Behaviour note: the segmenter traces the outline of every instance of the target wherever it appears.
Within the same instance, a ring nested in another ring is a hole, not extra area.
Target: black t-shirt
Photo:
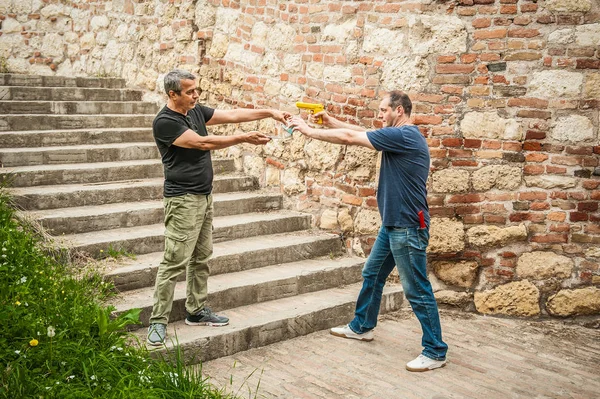
[[[162,108],[153,121],[153,135],[161,156],[164,167],[165,180],[164,185],[164,197],[172,197],[187,194],[210,194],[212,190],[213,172],[210,151],[184,148],[171,144],[189,128],[202,136],[207,136],[206,122],[210,120],[214,113],[214,109],[197,104],[192,110],[188,111],[187,116],[172,110],[166,106]]]

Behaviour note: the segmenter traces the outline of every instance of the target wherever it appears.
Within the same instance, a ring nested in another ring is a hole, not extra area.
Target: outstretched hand
[[[313,114],[309,115],[309,122],[316,124],[319,119],[323,120],[322,121],[322,126],[329,128],[334,128],[338,127],[335,122],[337,122],[337,120],[329,115],[326,111],[320,111],[320,112]]]
[[[247,133],[246,132],[245,142],[256,145],[263,145],[267,143],[271,140],[271,138],[260,132],[256,131],[251,131]]]
[[[294,131],[298,131],[303,134],[307,136],[309,136],[312,129],[301,117],[297,116],[294,117],[289,120],[289,126],[293,128]]]
[[[278,121],[287,125],[288,121],[292,118],[292,116],[289,112],[285,111],[272,110],[272,118]]]

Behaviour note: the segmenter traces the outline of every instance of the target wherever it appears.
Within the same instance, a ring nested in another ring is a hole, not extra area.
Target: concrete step
[[[125,80],[120,78],[99,78],[77,77],[52,76],[32,75],[10,74],[0,74],[0,86],[23,86],[62,87],[74,87],[97,88],[115,88],[120,89],[125,87]]]
[[[116,181],[112,182],[41,186],[11,188],[10,192],[16,204],[22,209],[33,211],[68,207],[89,206],[123,202],[129,202],[162,199],[164,179],[160,178]],[[213,193],[220,193],[252,190],[258,188],[257,178],[235,174],[216,174],[213,183]]]
[[[101,101],[97,102],[91,101],[23,101],[10,100],[6,101],[0,101],[0,114],[52,114],[56,115],[103,114],[156,114],[160,107],[154,103],[138,102]]]
[[[141,128],[90,129],[56,130],[16,131],[0,132],[0,148],[48,147],[53,146],[82,145],[87,145],[132,142],[154,142],[151,127],[143,127]]]
[[[42,224],[50,235],[76,234],[100,230],[105,230],[153,224],[163,221],[164,217],[163,200],[147,200],[149,201],[125,202],[91,206],[75,207],[30,212],[29,215]],[[214,216],[225,216],[253,212],[262,212],[281,209],[282,205],[282,194],[265,194],[253,192],[243,192],[239,193],[214,194]]]
[[[17,86],[5,86],[0,88],[0,100],[31,101],[142,101],[143,91],[130,89],[85,88],[77,87],[39,87]]]
[[[113,162],[83,163],[70,164],[25,166],[0,168],[0,181],[7,181],[11,187],[24,187],[40,185],[55,185],[79,183],[94,183],[116,181],[127,179],[143,179],[163,176],[163,166],[160,159],[152,159],[148,160],[136,160]],[[235,168],[233,159],[214,159],[213,168],[216,173],[233,172]]]
[[[141,142],[139,143],[128,143],[98,144],[67,146],[46,147],[14,148],[0,149],[0,165],[7,167],[38,165],[82,163],[111,162],[131,160],[152,159],[161,158],[155,142]]]
[[[110,248],[114,250],[123,250],[137,255],[160,251],[164,250],[164,226],[162,222],[157,224],[99,231],[77,234],[60,236],[62,245],[87,253],[93,257],[98,258],[103,257]],[[267,213],[250,213],[242,215],[237,215],[217,217],[214,220],[213,242],[219,242],[241,238],[309,229],[311,225],[311,215],[288,211],[278,211]]]
[[[96,115],[92,114],[88,115],[70,115],[38,114],[21,114],[19,115],[0,115],[0,131],[20,131],[36,129],[50,130],[61,129],[76,129],[119,128],[146,127],[151,127],[156,114],[141,115],[111,114]]]
[[[353,318],[356,298],[362,284],[358,283],[344,287],[325,290],[226,310],[221,313],[230,318],[230,325],[222,327],[187,326],[182,320],[168,325],[167,347],[158,347],[152,350],[158,355],[169,356],[177,345],[182,349],[183,359],[187,365],[194,364],[230,355],[253,348],[260,347],[344,324]],[[386,284],[382,298],[380,313],[383,314],[400,309],[403,299],[402,287],[398,285]],[[145,342],[147,329],[140,329],[134,332],[141,342]]]
[[[343,247],[338,235],[307,230],[298,232],[256,236],[236,240],[234,244],[228,241],[214,244],[214,252],[209,264],[211,275],[215,275],[253,269],[280,263],[285,263],[322,256],[334,257],[342,254]],[[119,262],[120,265],[105,273],[105,279],[112,281],[118,291],[124,291],[137,289],[154,285],[157,269],[163,257],[163,252],[156,252],[138,256],[134,259],[125,259]],[[185,274],[181,274],[179,281],[185,280]]]
[[[355,283],[361,280],[361,272],[365,259],[354,257],[342,257],[337,259],[325,258],[304,260],[283,264],[272,265],[250,270],[211,276],[208,283],[209,305],[211,309],[218,312],[224,310],[303,294]],[[116,315],[133,308],[142,309],[140,320],[143,324],[136,327],[148,327],[152,310],[154,287],[150,286],[145,288],[127,292],[111,302],[116,308]],[[176,283],[172,310],[169,319],[172,322],[185,319],[186,281]]]

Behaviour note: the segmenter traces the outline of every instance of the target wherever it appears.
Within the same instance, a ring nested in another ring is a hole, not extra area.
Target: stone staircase
[[[16,203],[44,226],[49,234],[60,237],[72,247],[100,258],[111,249],[137,254],[135,259],[125,259],[105,275],[121,293],[113,303],[118,312],[140,307],[143,325],[134,332],[143,341],[151,309],[154,280],[163,249],[162,168],[150,127],[157,109],[156,105],[142,102],[142,91],[122,88],[125,82],[119,79],[75,78],[0,74],[0,179],[9,181]],[[231,324],[223,328],[191,327],[184,324],[185,281],[178,282],[169,328],[171,341],[163,351],[177,344],[181,346],[189,363],[217,358],[345,323],[351,318],[361,279],[360,272],[365,259],[346,256],[338,236],[311,229],[311,215],[282,209],[282,194],[261,190],[256,179],[236,172],[233,159],[214,159],[215,179],[214,256],[210,262],[209,307],[230,317]],[[384,293],[382,312],[398,309],[402,301],[401,287],[389,286]]]

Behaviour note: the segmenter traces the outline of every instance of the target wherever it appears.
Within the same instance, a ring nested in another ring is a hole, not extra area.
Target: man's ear
[[[170,99],[174,99],[173,98],[176,93],[172,90],[169,90],[168,94],[168,98]]]
[[[399,116],[403,116],[404,114],[404,110],[402,106],[400,105],[396,108],[396,112],[397,112]]]

